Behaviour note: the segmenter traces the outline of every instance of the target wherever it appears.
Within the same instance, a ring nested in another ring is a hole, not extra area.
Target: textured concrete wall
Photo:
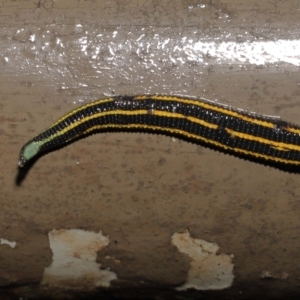
[[[61,0],[19,1],[0,0],[0,139],[0,178],[1,200],[0,225],[0,283],[4,297],[63,297],[86,292],[121,298],[125,295],[151,297],[190,299],[205,294],[220,297],[248,298],[263,292],[264,296],[295,294],[299,293],[300,275],[299,252],[300,201],[299,176],[247,161],[166,136],[141,133],[105,133],[92,136],[42,157],[24,174],[20,174],[17,165],[19,150],[26,141],[64,114],[83,103],[109,95],[160,94],[176,94],[201,97],[264,114],[279,115],[284,119],[298,124],[300,112],[299,41],[300,10],[299,1],[243,1],[239,0],[199,1],[188,0],[98,1],[65,1]]]

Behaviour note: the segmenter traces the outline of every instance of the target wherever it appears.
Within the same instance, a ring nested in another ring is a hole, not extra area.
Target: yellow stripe
[[[111,98],[101,99],[100,99],[75,109],[69,113],[65,115],[58,120],[47,129],[45,130],[47,130],[55,126],[69,117],[87,108],[92,106],[97,105],[100,103],[102,104],[103,103],[107,102],[114,101],[114,98],[110,97]],[[83,121],[85,119],[84,117]]]
[[[300,129],[293,128],[289,127],[283,129],[285,130],[292,133],[299,134],[300,136]]]
[[[271,122],[255,119],[257,118],[252,118],[243,114],[238,113],[237,111],[233,111],[222,107],[217,104],[215,105],[211,105],[207,102],[206,102],[199,100],[194,100],[187,98],[182,98],[174,96],[150,96],[142,95],[140,96],[136,96],[135,95],[134,100],[141,100],[150,99],[168,101],[174,101],[185,104],[189,104],[201,107],[225,114],[231,116],[236,117],[248,122],[266,127],[270,128],[274,128],[274,124]]]
[[[251,135],[244,133],[237,132],[233,130],[226,128],[225,129],[233,138],[236,137],[243,139],[254,141],[261,143],[267,144],[272,146],[278,150],[285,151],[293,150],[300,151],[300,146],[292,144],[287,144],[282,142],[278,142],[270,140],[256,136]]]
[[[153,110],[151,114],[164,117],[168,117],[173,118],[171,117],[179,118],[183,118],[195,123],[199,124],[212,129],[218,129],[218,125],[206,122],[206,121],[190,116],[185,116],[181,114],[175,113],[166,112],[166,111]]]
[[[277,150],[288,152],[286,151],[290,151],[290,150],[285,148],[274,146],[270,146],[273,148]]]
[[[147,110],[123,111],[125,110],[114,110],[112,111],[104,112],[100,112],[96,114],[89,116],[88,116],[73,123],[52,135],[51,139],[62,135],[85,122],[100,117],[108,115],[145,115],[149,114],[149,111]],[[154,110],[150,112],[153,116],[153,114],[159,116],[165,117],[178,118],[187,119],[191,121],[202,125],[212,129],[217,129],[218,127],[217,125],[209,123],[205,121],[192,117],[187,117],[181,114],[176,113],[172,113],[163,111]]]
[[[178,129],[163,128],[158,126],[145,125],[141,124],[129,124],[125,125],[119,124],[107,124],[103,125],[96,125],[85,131],[85,134],[97,129],[106,128],[141,128],[155,130],[161,130],[176,133],[214,145],[221,148],[239,153],[282,163],[291,163],[296,165],[300,165],[300,162],[283,159],[237,148],[233,148],[212,140]],[[200,119],[190,116],[185,116],[178,113],[156,110],[137,110],[133,111],[117,110],[111,110],[113,111],[102,112],[89,116],[87,116],[73,123],[51,136],[51,139],[62,135],[83,123],[99,117],[110,115],[145,115],[150,114],[165,117],[185,119],[214,130],[218,129],[218,125],[210,123]],[[248,122],[270,128],[274,128],[274,124],[270,122],[255,119],[225,108],[208,104],[208,103],[197,100],[172,96],[146,96],[135,96],[132,100],[143,100],[148,99],[168,101],[175,101],[180,103],[198,106],[231,116],[236,117]],[[226,128],[225,129],[230,136],[266,144],[271,146],[276,149],[282,151],[286,151],[293,150],[300,151],[300,146],[278,142],[255,136],[239,132]],[[101,99],[74,110],[60,119],[49,128],[53,127],[63,121],[67,118],[80,111],[98,104],[112,101],[116,98],[108,98],[106,99]],[[295,128],[287,128],[291,131],[297,131]]]
[[[167,128],[156,126],[152,126],[140,124],[128,124],[126,125],[107,124],[103,125],[96,125],[89,129],[85,131],[85,135],[95,130],[103,129],[108,128],[127,128],[125,129],[135,128],[148,129],[168,132],[173,133],[180,134],[189,138],[194,138],[192,139],[200,140],[206,143],[211,144],[226,150],[230,150],[234,152],[244,154],[250,156],[281,163],[289,164],[300,165],[300,161],[288,160],[279,158],[258,153],[242,149],[229,147],[225,145],[218,142],[213,141],[197,135],[189,133],[185,131],[179,129],[175,129]]]
[[[245,121],[266,127],[270,128],[274,128],[274,124],[271,122],[256,119],[249,116],[244,115],[232,110],[217,106],[219,104],[214,105],[210,105],[209,103],[199,100],[193,100],[188,98],[184,98],[173,96],[151,96],[141,95],[133,97],[133,100],[143,100],[148,99],[168,101],[174,101],[185,104],[189,104],[193,105],[207,109],[225,114],[231,116],[239,118]],[[74,110],[61,118],[50,127],[51,128],[55,126],[66,119],[74,114],[79,112],[89,107],[90,107],[107,102],[113,101],[116,99],[110,96],[110,98],[100,99],[93,102],[85,105]],[[288,131],[296,133],[300,133],[300,130],[292,128],[287,128]],[[193,118],[197,121],[199,119]]]

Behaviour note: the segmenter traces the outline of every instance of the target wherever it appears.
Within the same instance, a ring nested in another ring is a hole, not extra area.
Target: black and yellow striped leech
[[[199,100],[174,96],[141,95],[137,96],[116,96],[98,100],[78,108],[65,115],[52,125],[29,141],[22,147],[18,164],[21,168],[31,159],[43,151],[53,149],[64,145],[75,139],[93,132],[104,130],[135,130],[159,132],[183,137],[220,150],[266,163],[272,163],[293,166],[300,166],[300,127],[288,123],[276,118],[257,115],[205,100]]]

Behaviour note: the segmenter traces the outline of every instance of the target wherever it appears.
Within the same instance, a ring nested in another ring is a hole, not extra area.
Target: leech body
[[[42,132],[26,143],[22,148],[18,165],[22,167],[31,159],[43,151],[61,146],[79,137],[95,131],[113,128],[126,130],[135,129],[163,132],[177,135],[200,142],[218,149],[235,154],[259,159],[263,161],[294,166],[300,166],[300,127],[290,124],[279,119],[257,115],[231,108],[227,106],[204,100],[199,100],[174,96],[158,96],[143,95],[139,96],[117,96],[98,100],[73,110]]]

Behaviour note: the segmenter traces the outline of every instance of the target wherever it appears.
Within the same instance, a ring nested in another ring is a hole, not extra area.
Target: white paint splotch
[[[16,244],[16,242],[14,241],[10,241],[6,239],[1,238],[0,240],[0,244],[3,245],[7,245],[11,247],[11,248],[15,248]]]
[[[177,288],[177,290],[185,290],[189,288],[194,288],[198,290],[217,290],[230,287],[234,279],[232,259],[234,255],[216,254],[219,248],[219,246],[215,243],[211,243],[201,239],[192,239],[188,231],[184,233],[175,233],[172,237],[172,243],[177,247],[180,252],[188,255],[192,260],[190,263],[190,267],[186,281],[183,285]]]
[[[69,288],[80,289],[92,289],[100,286],[105,287],[109,287],[112,280],[117,279],[117,275],[109,270],[104,270],[100,269],[100,264],[96,263],[97,252],[99,251],[109,244],[109,239],[102,235],[101,231],[98,233],[76,229],[71,229],[69,230],[52,230],[49,234],[50,247],[53,253],[53,259],[52,263],[49,267],[45,268],[43,278],[41,284],[46,285]]]

